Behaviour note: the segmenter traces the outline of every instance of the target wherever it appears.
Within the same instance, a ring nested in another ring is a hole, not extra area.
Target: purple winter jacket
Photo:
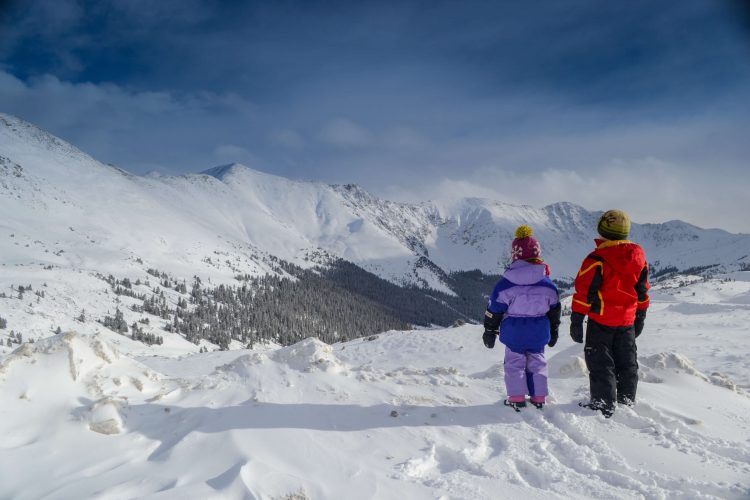
[[[546,274],[547,265],[543,263],[537,264],[518,259],[511,264],[495,287],[489,300],[488,308],[493,314],[503,313],[499,340],[514,352],[542,352],[550,339],[550,321],[546,313],[560,305],[559,294],[556,286]]]

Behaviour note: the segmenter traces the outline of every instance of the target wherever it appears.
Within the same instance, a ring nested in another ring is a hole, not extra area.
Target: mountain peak
[[[332,189],[344,195],[349,198],[368,200],[374,200],[377,198],[358,184],[350,183],[345,184],[335,184],[331,185]]]
[[[9,158],[29,171],[46,178],[51,179],[64,180],[78,176],[104,172],[112,168],[122,174],[131,175],[123,170],[112,165],[105,165],[66,141],[39,127],[23,119],[10,114],[0,113],[0,150],[3,156]]]
[[[255,182],[263,181],[267,182],[298,183],[304,183],[304,181],[297,181],[281,176],[260,171],[240,163],[231,163],[204,170],[198,174],[205,175],[213,177],[223,182],[231,180],[251,180]]]
[[[200,172],[200,174],[211,176],[223,181],[228,176],[242,172],[255,172],[260,173],[240,163],[232,163],[218,166]]]
[[[0,131],[7,136],[7,140],[3,142],[6,147],[13,145],[24,145],[34,147],[41,147],[48,150],[63,150],[67,152],[74,152],[79,155],[89,156],[77,148],[52,134],[21,118],[10,114],[0,113]]]

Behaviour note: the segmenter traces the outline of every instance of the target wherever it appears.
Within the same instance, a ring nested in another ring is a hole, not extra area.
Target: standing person
[[[635,403],[638,375],[636,339],[643,330],[649,299],[648,267],[644,250],[637,244],[627,240],[631,224],[628,215],[620,210],[609,210],[602,215],[596,228],[601,238],[596,240],[596,249],[585,258],[575,281],[575,293],[573,297],[570,333],[572,339],[579,344],[583,342],[583,319],[588,315],[584,353],[590,381],[590,403],[581,405],[601,412],[607,418],[611,417],[615,408],[615,402],[631,406]]]
[[[545,345],[552,347],[557,342],[561,311],[558,290],[549,277],[550,269],[542,259],[540,243],[533,237],[533,228],[523,224],[516,231],[511,250],[512,263],[492,292],[485,315],[483,341],[488,348],[493,348],[498,335],[505,348],[504,370],[507,398],[504,403],[517,411],[526,406],[526,394],[530,396],[531,403],[540,409],[544,406],[548,392],[548,371],[544,351]]]

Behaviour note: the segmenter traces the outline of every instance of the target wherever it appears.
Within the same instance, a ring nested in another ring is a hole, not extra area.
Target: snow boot
[[[520,412],[521,408],[525,408],[526,407],[526,403],[525,401],[521,402],[512,402],[507,399],[505,400],[504,401],[504,405],[510,407],[516,411],[516,412]]]
[[[624,396],[618,396],[617,401],[617,403],[631,408],[635,406],[635,401],[632,399],[628,397]]]
[[[593,411],[600,411],[605,418],[611,418],[614,413],[614,405],[601,402],[591,402],[587,403],[579,402],[580,407],[589,409]]]
[[[532,405],[538,409],[543,409],[546,401],[546,397],[544,396],[531,396],[530,401]]]

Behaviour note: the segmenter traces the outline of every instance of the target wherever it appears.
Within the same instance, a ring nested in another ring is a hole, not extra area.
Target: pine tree
[[[118,308],[116,310],[115,316],[114,318],[116,330],[120,333],[128,333],[128,327],[124,319],[123,312]]]
[[[128,326],[124,318],[122,311],[117,307],[114,317],[106,316],[101,322],[104,326],[110,329],[119,333],[123,334],[128,332]]]

